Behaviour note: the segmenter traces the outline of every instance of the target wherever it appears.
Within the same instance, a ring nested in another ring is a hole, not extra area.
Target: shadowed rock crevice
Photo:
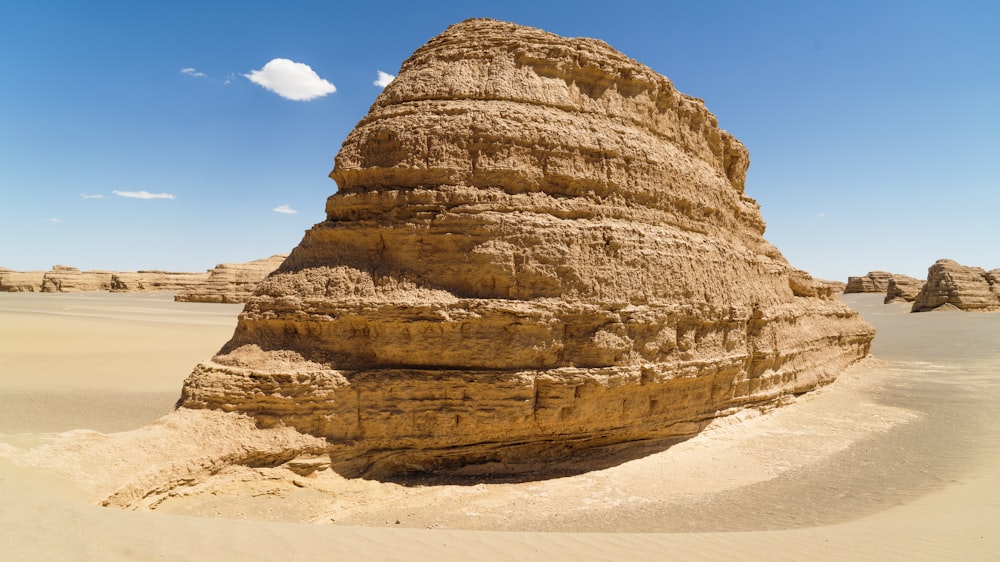
[[[431,471],[494,473],[587,454],[589,449],[670,442],[696,434],[713,418],[747,409],[764,410],[833,380],[842,369],[867,355],[874,330],[854,312],[831,299],[833,289],[794,268],[763,238],[764,224],[756,202],[742,191],[749,154],[698,100],[677,92],[669,80],[596,40],[562,38],[542,31],[489,20],[470,20],[449,28],[415,53],[344,142],[331,175],[340,189],[326,201],[327,220],[310,230],[277,271],[262,282],[241,315],[234,336],[214,359],[198,366],[184,384],[181,406],[248,413],[263,427],[290,426],[328,441],[332,467],[345,474],[382,478]]]

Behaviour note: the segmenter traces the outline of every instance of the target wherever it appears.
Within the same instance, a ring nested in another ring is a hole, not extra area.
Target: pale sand
[[[518,482],[379,482],[344,479],[327,471],[302,479],[283,469],[232,467],[166,498],[152,513],[93,506],[132,472],[173,456],[194,458],[203,444],[149,443],[151,435],[170,435],[171,424],[110,435],[86,431],[43,434],[82,427],[105,432],[139,428],[169,410],[190,367],[214,353],[230,336],[239,306],[175,304],[167,296],[94,294],[78,295],[0,295],[0,560],[110,560],[553,559],[868,559],[983,560],[1000,558],[1000,337],[1000,315],[951,312],[908,315],[906,305],[882,305],[876,295],[851,295],[846,298],[880,329],[873,352],[884,361],[868,363],[841,377],[835,384],[766,415],[721,422],[691,440],[645,456],[610,451],[590,463],[604,468],[571,475]],[[214,414],[192,413],[165,417],[180,428]],[[218,418],[218,431],[238,433],[238,419]],[[580,461],[558,468],[580,471]]]

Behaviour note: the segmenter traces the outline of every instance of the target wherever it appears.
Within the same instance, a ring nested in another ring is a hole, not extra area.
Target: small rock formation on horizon
[[[224,263],[204,272],[172,272],[156,270],[141,270],[136,272],[82,271],[75,267],[56,265],[49,271],[19,272],[0,267],[0,292],[35,292],[60,293],[98,291],[121,292],[175,292],[175,301],[215,303],[246,303],[257,284],[276,268],[286,256],[282,254],[246,263]]]
[[[283,425],[327,439],[332,466],[345,474],[373,476],[478,465],[489,472],[604,445],[692,436],[716,417],[749,409],[765,410],[834,380],[843,369],[867,355],[875,331],[860,316],[791,265],[763,236],[765,225],[756,202],[743,192],[749,154],[741,143],[722,129],[701,100],[679,93],[667,79],[594,39],[567,39],[540,30],[492,20],[471,20],[452,26],[416,51],[343,143],[331,175],[339,188],[326,204],[327,219],[310,230],[277,271],[264,280],[240,316],[234,336],[212,360],[197,366],[184,384],[179,406],[249,413],[262,428]]]
[[[5,268],[0,268],[0,292],[40,292],[44,277],[46,272],[40,271],[31,271],[21,272],[12,270]]]
[[[916,312],[939,310],[956,310],[984,312],[993,312],[1000,311],[1000,268],[987,271],[981,268],[964,266],[950,259],[940,259],[928,269],[928,280],[915,299],[911,311]]]
[[[52,269],[45,273],[41,287],[41,292],[55,293],[64,292],[100,291],[111,291],[113,271],[82,271],[75,267],[60,265],[54,265]]]
[[[845,294],[858,293],[884,293],[887,291],[889,282],[892,278],[894,274],[884,271],[872,271],[863,276],[855,277],[849,277],[844,292]]]
[[[889,281],[886,291],[886,296],[884,300],[884,304],[888,304],[896,302],[913,302],[925,284],[925,281],[904,275],[895,274]]]
[[[203,283],[193,284],[180,290],[174,300],[182,302],[231,303],[246,303],[252,295],[254,290],[259,283],[279,266],[287,258],[287,254],[280,254],[266,258],[243,263],[223,263],[208,271],[208,277]]]

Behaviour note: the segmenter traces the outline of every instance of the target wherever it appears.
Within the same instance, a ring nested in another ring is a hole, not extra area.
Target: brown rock
[[[41,292],[70,292],[93,291],[107,291],[111,289],[113,271],[82,271],[74,267],[59,265],[55,265],[52,269],[44,274],[41,288]]]
[[[40,292],[44,278],[45,272],[39,271],[19,272],[4,268],[0,268],[0,292]]]
[[[978,311],[985,312],[1000,311],[1000,269],[995,269],[988,272],[978,267],[968,267],[947,259],[941,259],[929,268],[927,282],[917,296],[912,307],[912,312],[918,312],[934,310],[951,310]]]
[[[864,276],[856,277],[849,277],[844,292],[845,294],[856,293],[884,293],[887,291],[889,282],[892,278],[893,274],[882,271],[871,271]]]
[[[551,457],[586,448],[622,442],[691,436],[715,417],[747,408],[768,408],[833,380],[844,367],[867,355],[874,331],[857,313],[827,297],[763,238],[764,224],[756,202],[742,191],[749,155],[741,143],[721,129],[702,101],[677,92],[669,80],[594,39],[567,39],[534,29],[488,20],[470,20],[451,27],[412,55],[343,144],[331,176],[340,188],[326,203],[327,220],[311,229],[278,270],[265,279],[241,314],[235,334],[212,361],[197,366],[183,387],[182,406],[248,412],[263,426],[286,425],[329,440],[332,465],[346,474],[379,474]]]
[[[119,272],[112,275],[110,290],[114,292],[151,292],[155,291],[174,292],[188,290],[192,287],[202,285],[208,282],[209,273],[170,272],[150,270],[141,270],[137,272]]]
[[[207,278],[203,283],[191,285],[182,289],[175,297],[176,301],[191,302],[237,303],[244,303],[248,301],[257,285],[283,262],[288,254],[279,254],[271,257],[244,263],[225,263],[217,265],[214,269],[209,270]]]
[[[897,302],[913,302],[926,282],[904,275],[893,275],[889,281],[884,302],[886,304]]]

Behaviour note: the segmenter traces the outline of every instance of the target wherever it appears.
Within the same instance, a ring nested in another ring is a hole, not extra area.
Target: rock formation
[[[141,270],[137,272],[82,271],[74,267],[55,265],[50,271],[21,272],[0,268],[0,292],[71,292],[94,291],[129,292],[176,292],[175,300],[194,302],[243,303],[249,299],[255,286],[281,263],[286,255],[278,255],[246,263],[223,263],[206,272],[171,272],[155,270]]]
[[[53,293],[62,292],[98,291],[109,291],[111,288],[113,272],[109,271],[82,271],[74,267],[59,265],[55,265],[51,270],[45,273],[40,291]]]
[[[757,203],[742,190],[749,159],[745,146],[720,128],[701,100],[679,93],[669,80],[596,40],[563,38],[535,29],[489,20],[470,20],[451,27],[415,52],[344,142],[331,175],[340,189],[327,200],[327,219],[310,230],[277,271],[264,280],[242,313],[233,337],[212,360],[198,366],[185,382],[179,405],[248,413],[263,427],[286,425],[328,440],[333,466],[347,475],[369,475],[479,465],[485,470],[610,444],[691,436],[715,417],[748,409],[769,408],[833,380],[842,369],[868,354],[874,331],[856,312],[830,299],[763,238],[764,224]]]
[[[198,273],[158,271],[154,270],[141,270],[137,272],[125,272],[113,273],[110,290],[114,292],[149,292],[153,291],[174,292],[188,290],[192,287],[202,285],[208,282],[209,272]]]
[[[893,274],[882,271],[871,271],[864,276],[856,277],[849,277],[844,292],[845,294],[856,293],[886,293],[889,282],[892,278]]]
[[[954,309],[980,312],[1000,311],[1000,268],[987,271],[981,268],[964,266],[952,260],[941,259],[929,268],[927,282],[916,297],[911,312]]]
[[[45,273],[41,271],[36,271],[20,272],[4,268],[0,268],[0,292],[40,292]]]
[[[281,254],[262,259],[244,263],[226,263],[220,264],[208,272],[208,278],[204,283],[191,285],[182,289],[175,297],[176,301],[191,302],[237,303],[244,303],[248,301],[257,285],[283,262],[288,254]]]
[[[895,302],[913,302],[924,285],[925,281],[902,275],[893,275],[888,284],[884,303],[887,304]]]

